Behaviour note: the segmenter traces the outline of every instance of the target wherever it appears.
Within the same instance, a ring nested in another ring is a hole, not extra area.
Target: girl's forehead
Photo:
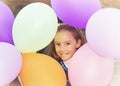
[[[65,30],[66,31],[61,31],[57,32],[57,33],[54,39],[57,40],[66,40],[71,39],[69,40],[75,39],[72,33],[72,32]]]

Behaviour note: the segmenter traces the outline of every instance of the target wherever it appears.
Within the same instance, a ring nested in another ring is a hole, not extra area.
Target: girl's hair
[[[85,42],[86,44],[85,30],[80,29],[76,28],[73,27],[62,23],[62,24],[59,25],[58,28],[57,32],[64,30],[70,31],[76,40],[77,42],[80,38],[81,42],[81,47]],[[48,50],[47,54],[52,57],[55,58],[59,63],[61,60],[61,59],[56,53],[54,43],[54,38],[53,41],[49,44],[48,49]]]

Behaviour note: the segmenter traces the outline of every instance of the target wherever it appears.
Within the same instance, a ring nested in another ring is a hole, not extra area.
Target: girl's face
[[[57,31],[55,38],[54,39],[55,49],[58,56],[64,61],[66,61],[70,59],[73,55],[77,49],[78,48],[81,46],[81,40],[76,41],[76,40],[73,35],[72,32],[66,30],[62,30],[58,32]]]

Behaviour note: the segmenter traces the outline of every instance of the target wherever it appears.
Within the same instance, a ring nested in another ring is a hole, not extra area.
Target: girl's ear
[[[81,45],[81,41],[80,39],[77,41],[76,48],[79,48]]]

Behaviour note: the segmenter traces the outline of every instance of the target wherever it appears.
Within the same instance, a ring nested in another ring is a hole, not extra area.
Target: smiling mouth
[[[60,54],[61,58],[67,58],[65,57],[69,54],[67,53],[63,53],[65,54]]]

